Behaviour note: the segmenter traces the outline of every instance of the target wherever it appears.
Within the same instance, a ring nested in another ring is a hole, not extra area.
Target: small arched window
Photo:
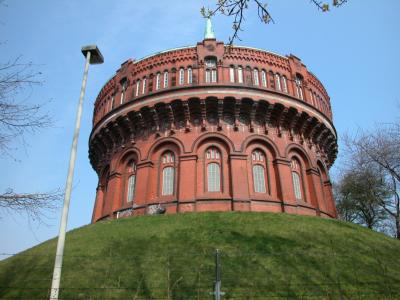
[[[184,68],[180,68],[179,73],[179,85],[183,85],[184,83],[184,75],[185,71],[184,73]]]
[[[253,72],[253,84],[257,86],[259,85],[259,73],[257,69],[254,69]]]
[[[110,108],[111,111],[114,107],[114,103],[115,97],[113,94],[111,97]]]
[[[221,155],[218,149],[214,147],[210,147],[206,152],[207,170],[207,191],[210,192],[220,192],[221,190]]]
[[[161,86],[161,74],[159,73],[157,73],[156,78],[156,90],[159,90]]]
[[[168,87],[168,71],[165,71],[164,74],[163,87],[166,88]]]
[[[146,78],[143,78],[142,89],[142,94],[145,94],[146,90]]]
[[[136,84],[135,96],[137,97],[139,94],[140,84],[140,80],[138,80]]]
[[[213,83],[217,82],[217,62],[215,57],[206,57],[205,60],[205,69],[206,67],[205,74],[205,79],[206,83]]]
[[[315,106],[315,102],[314,95],[313,91],[310,89],[310,97],[312,105]]]
[[[264,155],[264,153],[259,150],[255,150],[252,154],[252,164],[253,178],[254,192],[259,193],[266,193],[265,174],[265,165],[266,159]]]
[[[302,83],[302,79],[298,74],[295,79],[296,91],[296,96],[301,99],[303,100],[303,96]]]
[[[165,153],[164,153],[161,160],[162,168],[162,195],[164,196],[173,195],[174,193],[174,185],[175,169],[174,165],[175,161],[175,158],[173,152],[169,151]]]
[[[229,72],[230,82],[233,83],[235,82],[235,69],[232,65],[229,70]]]
[[[275,78],[276,88],[278,91],[281,91],[281,87],[280,76],[279,74],[275,74]]]
[[[193,72],[191,67],[190,66],[187,70],[187,82],[188,84],[192,84],[193,80]]]
[[[293,189],[296,200],[301,200],[303,199],[302,194],[302,187],[301,170],[301,166],[298,160],[294,158],[291,161],[291,169],[292,177]]]
[[[120,104],[123,104],[124,103],[126,90],[127,85],[127,81],[125,78],[121,83],[121,93]]]
[[[263,87],[267,87],[267,79],[266,72],[267,71],[263,70],[261,72],[261,77],[262,85]]]
[[[238,75],[238,83],[243,83],[243,71],[242,67],[238,67],[237,73]]]
[[[286,76],[282,76],[282,82],[283,92],[287,93],[288,92],[287,85],[287,81]]]
[[[136,173],[136,165],[134,161],[132,160],[128,162],[127,167],[126,173],[127,177],[127,193],[126,191],[127,198],[127,202],[131,202],[134,201],[135,193]]]

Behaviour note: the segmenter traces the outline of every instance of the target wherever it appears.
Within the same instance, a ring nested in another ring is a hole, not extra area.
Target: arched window
[[[159,73],[157,73],[156,78],[156,90],[159,90],[161,86],[161,74]]]
[[[296,200],[301,200],[303,199],[302,194],[302,189],[301,170],[301,166],[298,160],[294,158],[291,161],[291,166],[292,180],[294,193]]]
[[[187,82],[188,84],[192,84],[193,80],[193,72],[191,67],[190,66],[187,70]]]
[[[288,92],[287,85],[287,81],[286,76],[282,76],[282,80],[283,92],[287,93]]]
[[[255,150],[252,154],[252,164],[253,178],[254,192],[259,193],[266,193],[265,174],[265,169],[264,167],[266,160],[264,153],[259,150]]]
[[[166,88],[168,87],[168,71],[165,71],[164,74],[164,78],[163,87]]]
[[[135,96],[137,97],[139,95],[140,81],[139,79],[136,84]]]
[[[263,87],[267,87],[267,78],[265,70],[262,70],[261,73],[261,77],[262,85]]]
[[[253,84],[258,86],[259,84],[259,73],[257,69],[254,69],[253,72]]]
[[[121,84],[122,89],[121,92],[120,104],[124,103],[125,98],[125,94],[127,85],[127,81],[128,80],[124,79]]]
[[[221,190],[221,155],[218,149],[214,147],[210,147],[206,152],[207,170],[207,191],[210,192],[220,192]]]
[[[171,151],[167,151],[169,152],[164,153],[161,160],[162,168],[162,194],[163,196],[172,195],[174,194],[174,185],[175,169],[174,165],[175,159],[174,155]]]
[[[205,79],[206,83],[213,83],[217,82],[217,69],[216,71],[217,66],[217,62],[215,57],[206,57],[205,60],[205,69],[206,67],[205,74]]]
[[[276,88],[278,91],[281,91],[281,87],[280,76],[279,74],[275,74],[275,78]]]
[[[143,78],[142,89],[142,94],[145,94],[146,90],[146,78]]]
[[[315,102],[314,95],[313,91],[310,89],[310,99],[313,106],[315,106]]]
[[[238,83],[243,83],[243,71],[242,67],[238,67],[237,73],[238,75]]]
[[[303,100],[303,96],[302,83],[302,79],[298,74],[295,79],[296,89],[296,96],[301,99]]]
[[[184,68],[180,68],[179,73],[179,85],[183,85],[184,83]]]
[[[232,65],[229,70],[229,72],[230,82],[233,83],[235,82],[235,69]]]
[[[114,101],[115,97],[113,94],[111,97],[110,109],[111,111],[114,107]]]
[[[136,173],[136,165],[134,161],[132,160],[130,160],[127,165],[126,171],[127,185],[127,189],[126,193],[127,197],[127,202],[131,202],[134,200],[135,194]]]

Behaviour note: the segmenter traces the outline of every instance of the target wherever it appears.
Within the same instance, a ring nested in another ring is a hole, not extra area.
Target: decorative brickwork
[[[243,47],[229,47],[213,39],[206,39],[194,46],[166,51],[136,61],[128,59],[102,89],[95,102],[92,131],[89,142],[89,158],[99,177],[99,181],[92,221],[165,211],[169,213],[201,211],[266,211],[336,217],[336,213],[328,171],[337,156],[337,137],[333,123],[329,96],[323,86],[298,58],[292,55],[286,57],[258,49]]]

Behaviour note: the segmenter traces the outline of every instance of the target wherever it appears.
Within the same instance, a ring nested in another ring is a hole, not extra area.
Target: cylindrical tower
[[[265,211],[337,217],[328,172],[336,157],[337,151],[337,136],[333,123],[329,96],[321,83],[298,58],[292,55],[286,57],[259,49],[239,46],[228,46],[208,34],[197,45],[160,52],[136,61],[128,59],[102,89],[95,102],[92,130],[89,141],[89,157],[99,179],[92,221],[157,212],[165,209],[167,213],[206,211]]]

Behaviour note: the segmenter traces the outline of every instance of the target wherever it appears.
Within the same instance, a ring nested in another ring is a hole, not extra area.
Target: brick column
[[[306,170],[306,172],[308,185],[310,198],[310,203],[316,208],[317,214],[318,215],[320,215],[320,209],[324,210],[325,206],[324,196],[321,189],[321,184],[320,175],[317,170],[313,168],[310,168]]]
[[[328,213],[337,218],[337,213],[334,199],[332,189],[332,184],[330,180],[329,179],[323,183],[324,185],[324,190],[326,198],[327,205],[327,209]]]
[[[282,202],[282,212],[288,211],[289,212],[296,213],[296,208],[292,206],[297,206],[292,186],[291,171],[290,164],[290,160],[278,158],[273,161],[274,167],[276,167],[278,171],[278,177],[276,178],[277,182],[278,189],[277,191],[278,197]]]
[[[198,159],[197,155],[181,155],[179,163],[179,167],[178,190],[178,211],[181,212],[194,211],[196,195],[197,174],[196,169],[197,159]]]
[[[249,184],[247,174],[248,174],[247,167],[247,154],[229,154],[230,162],[230,172],[231,184],[233,203],[233,210],[238,211],[250,211],[250,205]]]
[[[103,198],[104,195],[103,190],[103,186],[99,184],[96,190],[96,195],[93,213],[92,216],[92,223],[96,221],[100,218],[102,214]]]
[[[106,201],[106,205],[103,211],[107,214],[112,214],[112,212],[118,209],[121,205],[120,200],[121,202],[121,194],[122,196],[121,189],[121,173],[117,172],[112,172],[109,177],[106,197],[107,197]]]
[[[145,205],[152,187],[150,175],[153,168],[153,163],[150,161],[145,161],[137,164],[136,175],[136,184],[135,199],[135,203],[139,206]]]

